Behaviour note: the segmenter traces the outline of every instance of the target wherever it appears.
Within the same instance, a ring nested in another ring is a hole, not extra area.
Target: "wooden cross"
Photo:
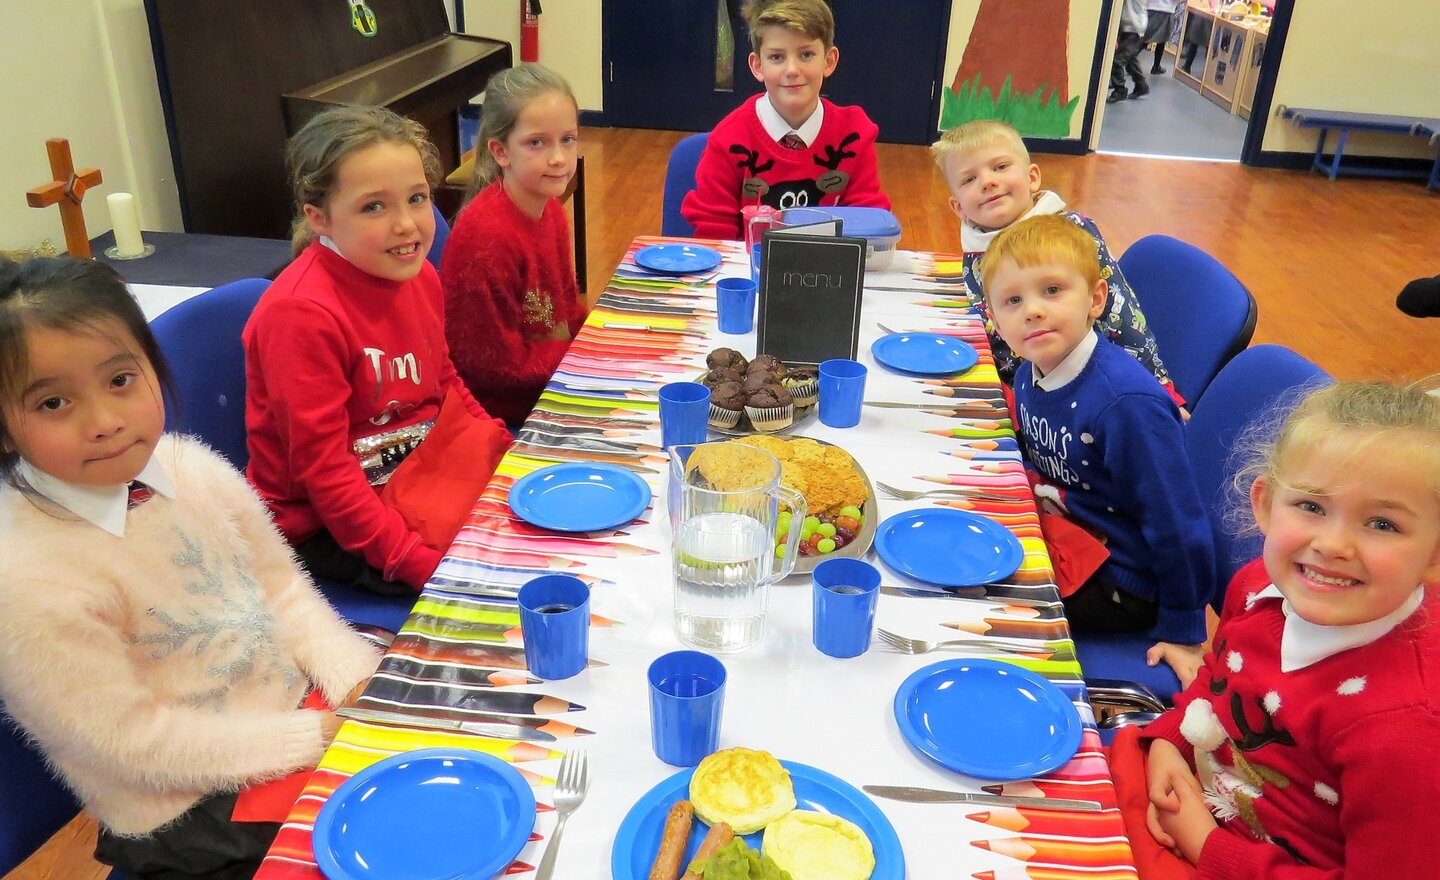
[[[92,256],[81,203],[86,190],[103,182],[101,172],[93,167],[75,171],[68,140],[64,138],[53,138],[46,141],[50,167],[54,180],[27,192],[28,206],[40,208],[58,204],[66,239],[67,251],[73,257],[89,260]]]

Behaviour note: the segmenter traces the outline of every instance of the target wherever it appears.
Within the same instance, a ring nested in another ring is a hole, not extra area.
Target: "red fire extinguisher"
[[[521,12],[521,27],[520,56],[522,62],[539,62],[539,28],[538,17],[542,12],[539,0],[520,0]]]

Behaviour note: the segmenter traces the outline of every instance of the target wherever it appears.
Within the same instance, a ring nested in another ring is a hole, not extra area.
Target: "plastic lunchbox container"
[[[891,265],[901,234],[901,224],[891,211],[881,208],[865,207],[828,206],[820,210],[842,219],[842,235],[865,238],[868,244],[866,270],[884,270]]]

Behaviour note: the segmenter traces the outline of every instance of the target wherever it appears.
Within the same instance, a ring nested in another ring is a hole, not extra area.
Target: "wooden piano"
[[[429,129],[447,171],[458,165],[458,108],[483,89],[491,74],[513,65],[511,47],[505,42],[449,32],[443,0],[247,0],[145,0],[186,232],[275,238],[286,237],[294,211],[282,164],[286,138],[324,107],[340,104],[381,105],[418,120]]]

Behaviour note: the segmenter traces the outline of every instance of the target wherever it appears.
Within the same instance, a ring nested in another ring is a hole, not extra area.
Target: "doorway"
[[[1264,14],[1232,18],[1212,8],[1210,0],[1178,0],[1158,58],[1149,42],[1143,45],[1138,59],[1149,93],[1126,76],[1124,98],[1103,80],[1099,100],[1109,95],[1096,148],[1103,153],[1217,161],[1241,162],[1249,137],[1257,144],[1265,126],[1265,111],[1255,112],[1257,95],[1266,77],[1273,83],[1283,41],[1271,40],[1275,0],[1262,3]],[[1152,0],[1150,7],[1165,7],[1165,0]],[[1146,37],[1154,39],[1157,35],[1153,26]]]
[[[740,13],[741,0],[606,0],[602,8],[605,125],[707,132],[725,115],[762,88],[749,71],[750,40]],[[879,127],[881,142],[927,144],[934,139],[939,110],[939,89],[950,8],[949,0],[908,0],[904,3],[877,4],[869,0],[832,0],[841,63],[822,91],[825,97],[839,105],[859,104]]]

